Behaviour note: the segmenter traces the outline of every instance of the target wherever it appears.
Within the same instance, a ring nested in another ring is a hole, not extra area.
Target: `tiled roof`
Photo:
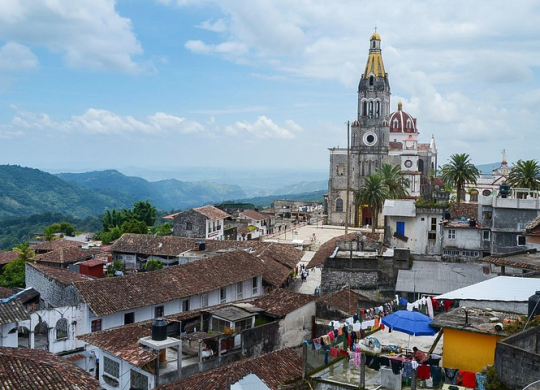
[[[264,310],[267,314],[278,317],[283,317],[301,307],[314,301],[316,298],[312,295],[297,293],[289,290],[281,289],[276,289],[252,301],[253,305]]]
[[[303,359],[291,347],[277,351],[243,360],[208,371],[175,381],[166,385],[158,387],[159,390],[179,390],[183,389],[198,390],[229,390],[231,384],[236,383],[250,373],[254,374],[262,380],[271,390],[277,390],[280,385],[296,380],[302,379]]]
[[[539,227],[540,223],[540,215],[539,215],[526,226],[526,230],[527,232],[531,232],[535,230]]]
[[[64,247],[82,247],[84,243],[77,241],[62,239],[58,239],[50,242],[46,241],[31,246],[31,249],[38,251],[49,251]]]
[[[156,356],[146,348],[140,346],[139,341],[141,338],[151,336],[152,332],[152,324],[153,320],[122,326],[78,336],[77,338],[87,343],[97,347],[105,351],[110,354],[128,362],[133,365],[141,367],[154,360]],[[164,317],[165,320],[184,321],[200,317],[200,310],[195,310]]]
[[[19,254],[15,251],[11,251],[3,252],[4,251],[0,252],[0,265],[6,264],[18,258],[19,256]]]
[[[42,264],[28,263],[26,265],[34,268],[39,271],[43,274],[55,280],[64,285],[68,285],[75,282],[94,280],[94,278],[71,271],[67,269],[47,266]]]
[[[524,254],[514,255],[506,257],[484,257],[478,261],[494,264],[498,266],[503,266],[521,269],[533,270],[536,271],[540,270],[540,253],[534,253],[530,254]]]
[[[323,302],[329,306],[333,307],[341,311],[347,315],[352,316],[358,312],[358,301],[370,301],[370,299],[355,292],[348,289],[343,289],[338,291],[332,292],[324,295],[318,299],[319,302]]]
[[[224,219],[229,217],[231,216],[227,213],[213,206],[209,205],[201,207],[198,208],[194,208],[193,211],[197,212],[211,220]]]
[[[346,235],[335,237],[322,244],[311,260],[307,265],[307,268],[313,268],[320,265],[324,264],[327,259],[334,251],[336,247],[336,243],[339,241],[356,241],[358,237],[357,232],[353,232]],[[380,238],[380,233],[366,233],[366,242],[377,242]]]
[[[206,258],[192,262],[155,271],[147,272],[112,278],[106,278],[83,282],[76,282],[75,284],[83,299],[97,316],[105,315],[121,311],[148,306],[205,293],[222,287],[231,285],[263,274],[264,268],[260,260],[244,251],[229,252],[210,258]]]
[[[58,357],[46,351],[26,348],[14,348],[0,347],[0,390],[31,390],[35,389],[46,390],[92,390],[100,388],[98,380],[80,368],[66,360]]]
[[[453,219],[461,219],[463,216],[467,219],[474,219],[478,218],[478,205],[474,203],[460,203],[459,205],[456,203],[452,203],[450,206],[450,213]]]
[[[79,247],[61,247],[52,251],[42,254],[35,256],[34,259],[37,262],[42,262],[64,264],[68,264],[73,263],[79,261],[83,261],[91,258],[92,255],[86,250]]]
[[[418,143],[417,146],[418,151],[429,151],[430,149],[430,144],[428,143]]]
[[[291,270],[296,267],[301,260],[304,254],[302,251],[289,245],[282,244],[271,242],[264,242],[260,243],[255,243],[258,245],[252,245],[252,247],[255,251],[253,254],[258,257],[265,256],[269,257],[282,264],[286,266]]]
[[[258,221],[265,220],[269,218],[269,217],[256,211],[251,209],[247,209],[239,214],[241,218],[243,216]]]
[[[95,267],[100,266],[102,267],[107,263],[99,259],[90,259],[92,260],[88,260],[77,263],[79,265],[84,265],[88,267]]]
[[[264,265],[263,280],[267,283],[275,287],[282,287],[287,281],[292,272],[292,271],[289,267],[282,264],[272,258],[264,254],[257,256]]]
[[[25,309],[20,301],[16,299],[12,299],[4,303],[0,300],[0,325],[3,325],[29,319],[29,315]]]

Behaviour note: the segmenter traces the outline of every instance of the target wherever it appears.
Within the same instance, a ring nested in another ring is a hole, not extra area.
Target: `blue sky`
[[[376,27],[381,36],[384,64],[390,78],[393,110],[401,99],[404,110],[417,118],[421,142],[428,142],[433,134],[439,151],[439,165],[444,164],[452,153],[469,153],[474,164],[499,162],[505,148],[510,162],[539,157],[540,103],[540,5],[535,1],[521,0],[518,4],[506,1],[375,1],[189,0],[4,0],[0,4],[0,164],[14,164],[53,171],[82,171],[133,167],[170,170],[181,167],[272,168],[287,170],[328,170],[329,159],[328,148],[346,145],[346,122],[356,118],[357,86],[367,58],[369,38]]]

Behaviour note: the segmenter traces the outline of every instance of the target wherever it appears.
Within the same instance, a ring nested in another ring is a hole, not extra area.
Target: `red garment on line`
[[[458,374],[458,377],[457,382],[462,384],[461,385],[468,388],[476,388],[476,374],[473,372],[471,372],[460,370]]]
[[[430,377],[430,366],[428,365],[419,365],[417,369],[417,378],[420,379],[429,379]]]

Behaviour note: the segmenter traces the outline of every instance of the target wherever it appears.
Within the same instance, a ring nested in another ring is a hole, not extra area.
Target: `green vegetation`
[[[457,203],[461,203],[461,195],[463,192],[464,185],[468,183],[476,185],[478,177],[481,175],[475,165],[470,162],[469,155],[465,153],[461,154],[454,154],[450,156],[449,163],[445,164],[441,169],[441,174],[442,180],[449,184],[455,185],[457,192]]]
[[[482,374],[486,375],[486,381],[484,382],[484,386],[486,390],[511,390],[498,376],[495,366],[491,365],[486,367],[482,370]]]
[[[536,160],[529,160],[525,161],[521,160],[518,160],[517,164],[515,164],[510,173],[507,179],[506,183],[515,188],[524,188],[532,190],[540,190],[540,166]]]
[[[144,266],[146,271],[151,271],[158,270],[163,268],[163,263],[160,262],[160,261],[153,259],[152,260],[148,260]]]
[[[30,249],[29,245],[25,243],[22,243],[13,248],[19,255],[17,259],[12,261],[5,265],[0,276],[0,286],[11,288],[20,288],[25,287],[25,264],[34,257],[34,251]]]

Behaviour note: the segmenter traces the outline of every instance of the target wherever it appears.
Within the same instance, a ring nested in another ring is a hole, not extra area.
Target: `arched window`
[[[478,202],[478,197],[479,193],[478,190],[471,190],[470,193],[470,201],[473,202]]]
[[[396,129],[398,128],[398,124],[399,124],[397,119],[394,119],[393,124],[393,128]]]
[[[376,103],[375,113],[375,117],[378,118],[380,114],[380,103],[378,100]]]
[[[406,126],[409,130],[412,126],[411,125],[411,121],[412,120],[408,119],[406,125]]]
[[[339,197],[336,201],[336,212],[343,212],[343,200],[340,198]]]
[[[369,85],[372,86],[374,85],[374,76],[372,76],[374,75],[370,76],[369,81]]]
[[[362,106],[362,115],[365,116],[367,115],[367,102],[365,101],[363,101]]]
[[[421,159],[419,159],[418,162],[418,171],[423,172],[424,172],[424,161]]]
[[[373,103],[371,100],[369,103],[369,117],[371,118],[373,115]]]
[[[56,339],[60,339],[67,338],[68,336],[68,322],[66,318],[60,318],[57,322],[55,327],[56,329]]]

